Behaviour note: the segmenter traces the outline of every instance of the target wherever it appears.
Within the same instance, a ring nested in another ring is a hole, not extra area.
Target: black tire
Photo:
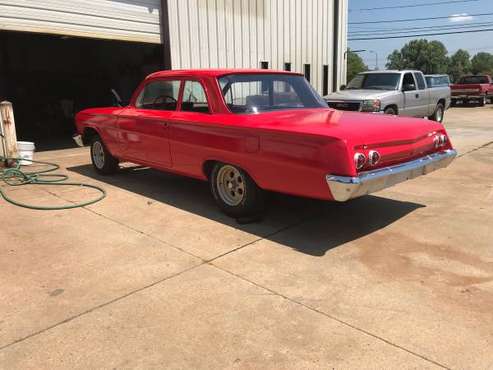
[[[396,109],[394,107],[390,106],[391,107],[386,107],[384,111],[384,114],[391,115],[397,115],[398,113]]]
[[[442,103],[438,103],[434,112],[432,116],[427,117],[431,120],[441,123],[443,123],[444,116],[445,110],[444,106]]]
[[[219,162],[215,164],[209,177],[209,182],[213,196],[220,209],[229,216],[234,218],[239,219],[257,216],[263,212],[265,205],[265,191],[258,187],[257,185],[245,171],[236,166]],[[229,192],[235,195],[228,195]]]
[[[486,96],[482,96],[484,97],[481,97],[479,101],[479,105],[480,107],[484,107],[486,105],[487,101],[487,100]]]
[[[454,99],[452,99],[451,102],[451,107],[456,107],[457,105],[457,101]]]
[[[91,155],[91,160],[94,167],[97,172],[104,175],[114,174],[119,168],[119,163],[118,159],[111,155],[111,154],[107,149],[105,145],[100,136],[97,135],[92,138],[91,143],[90,149]]]

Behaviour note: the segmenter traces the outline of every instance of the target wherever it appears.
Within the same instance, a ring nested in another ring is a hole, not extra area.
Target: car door
[[[188,79],[183,82],[183,89],[179,111],[174,114],[170,124],[171,132],[170,143],[174,169],[179,172],[199,174],[202,167],[202,159],[211,148],[224,146],[224,128],[218,127],[215,123],[215,117],[211,111],[209,95],[208,95],[203,83],[198,80]],[[196,169],[200,169],[199,173]]]
[[[140,163],[158,167],[172,167],[169,139],[169,126],[170,120],[177,109],[181,84],[181,79],[155,79],[145,84],[138,94],[134,104],[125,109],[120,116],[118,122],[121,137],[124,144],[123,153],[123,158]]]
[[[419,116],[420,112],[420,95],[418,91],[415,79],[412,73],[404,73],[402,84],[402,93],[404,97],[404,107],[400,113],[401,115],[412,116]]]
[[[423,74],[420,72],[415,72],[414,76],[417,83],[417,90],[418,88],[417,95],[417,116],[421,117],[425,117],[430,115],[434,112],[435,108],[435,104],[433,104],[433,108],[431,108],[431,90],[427,88],[425,80]]]

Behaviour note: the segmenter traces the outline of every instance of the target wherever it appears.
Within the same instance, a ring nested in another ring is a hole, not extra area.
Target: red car
[[[493,83],[492,78],[488,75],[475,75],[473,76],[467,76],[461,77],[457,83],[450,86],[452,95],[451,104],[456,105],[458,100],[464,103],[468,103],[470,101],[477,101],[481,107],[482,106],[486,105],[488,99],[493,101]]]
[[[377,191],[448,165],[456,155],[443,126],[436,122],[419,119],[336,111],[328,106],[301,74],[266,70],[184,70],[156,72],[147,77],[136,90],[128,106],[88,109],[77,114],[76,120],[79,142],[90,143],[92,163],[98,173],[107,174],[117,171],[119,162],[126,161],[203,180],[209,182],[213,196],[222,210],[233,217],[251,216],[262,210],[265,191],[272,191],[325,200],[345,201]]]

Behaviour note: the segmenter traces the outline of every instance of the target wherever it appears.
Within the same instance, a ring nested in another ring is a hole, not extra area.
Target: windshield
[[[369,73],[367,74],[359,74],[350,81],[346,88],[347,89],[355,89],[378,90],[397,90],[400,78],[400,74],[396,73]]]
[[[286,74],[232,74],[223,76],[218,79],[226,105],[234,113],[254,113],[278,110],[308,108],[327,108],[327,104],[311,86],[303,76]]]
[[[463,77],[459,80],[459,84],[488,84],[489,82],[488,78],[485,76],[465,76],[467,77]]]

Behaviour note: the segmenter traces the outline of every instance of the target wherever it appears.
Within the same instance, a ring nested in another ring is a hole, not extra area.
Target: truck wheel
[[[457,101],[454,99],[452,99],[451,102],[451,107],[456,107],[457,105]]]
[[[226,214],[232,217],[237,218],[251,217],[259,214],[263,211],[265,195],[264,191],[258,187],[248,174],[240,168],[230,164],[222,163],[217,162],[213,168],[209,180],[212,193],[216,202],[221,210]]]
[[[397,112],[395,108],[393,107],[387,107],[386,109],[385,107],[384,114],[393,115],[397,115]]]
[[[444,118],[444,107],[442,103],[438,103],[436,107],[435,111],[432,115],[428,117],[429,119],[437,122],[442,123]]]
[[[482,107],[486,105],[487,101],[486,96],[484,96],[480,98],[479,102],[479,106]]]
[[[104,144],[100,136],[96,135],[92,139],[90,148],[92,164],[97,172],[104,175],[111,174],[116,172],[118,168],[118,159],[112,156]]]

